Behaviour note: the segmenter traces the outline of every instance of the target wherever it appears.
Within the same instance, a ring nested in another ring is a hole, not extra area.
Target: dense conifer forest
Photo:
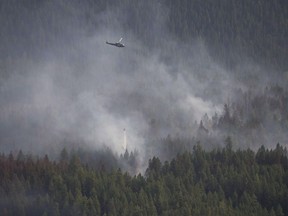
[[[58,161],[50,161],[47,155],[41,158],[23,154],[20,150],[19,154],[0,154],[0,203],[1,215],[107,215],[218,215],[256,215],[283,216],[288,214],[287,204],[288,200],[288,164],[287,149],[278,144],[273,150],[261,146],[256,153],[249,149],[233,151],[232,144],[228,142],[224,148],[220,148],[205,152],[200,145],[194,146],[193,151],[180,154],[170,161],[161,162],[156,156],[149,160],[149,165],[145,173],[133,176],[116,168],[108,168],[103,164],[97,168],[89,163],[84,164],[76,152],[72,154],[63,149]]]
[[[273,1],[257,0],[253,1],[247,0],[240,1],[234,0],[207,0],[203,1],[197,0],[184,0],[177,2],[172,0],[144,1],[125,0],[121,1],[111,0],[101,0],[97,1],[89,0],[81,1],[77,0],[67,1],[63,0],[58,2],[55,10],[43,11],[42,6],[49,7],[53,4],[43,0],[37,1],[9,1],[5,0],[2,7],[9,15],[2,14],[2,29],[11,34],[7,38],[5,34],[1,36],[5,43],[0,46],[5,49],[10,47],[5,47],[9,42],[20,49],[24,46],[26,54],[32,51],[33,47],[25,47],[28,43],[45,49],[52,43],[58,44],[64,29],[66,30],[72,27],[76,22],[85,26],[87,31],[92,31],[99,26],[108,26],[117,20],[117,24],[123,27],[126,32],[131,31],[141,39],[147,45],[158,48],[165,35],[172,35],[180,41],[185,43],[197,38],[203,39],[208,46],[213,57],[228,67],[233,67],[236,62],[249,59],[271,68],[277,69],[283,72],[288,70],[287,60],[288,52],[287,42],[288,32],[288,6],[286,0],[277,0]],[[35,32],[23,30],[22,25],[27,21],[34,23],[31,27]],[[112,9],[113,15],[105,19],[101,19],[101,12]],[[68,41],[73,39],[73,35],[64,35]],[[61,20],[60,14],[66,14],[67,20]],[[31,17],[26,20],[21,14],[25,15],[31,13]],[[22,34],[22,38],[18,37],[15,31]],[[51,26],[56,26],[53,30],[49,32]],[[35,28],[38,24],[42,28]],[[71,22],[66,22],[69,18]],[[19,29],[14,28],[19,25]],[[20,52],[16,48],[15,52]]]
[[[103,216],[134,215],[144,216],[161,215],[230,215],[288,216],[288,154],[287,150],[288,112],[288,41],[288,4],[286,0],[99,0],[2,0],[0,6],[0,215],[52,216],[57,215],[99,215]],[[107,46],[104,41],[120,37],[129,44],[120,51]],[[125,133],[125,152],[119,155],[123,129],[128,127],[129,135]],[[131,146],[138,147],[129,152],[126,147],[127,136]],[[200,116],[204,110],[211,112]]]

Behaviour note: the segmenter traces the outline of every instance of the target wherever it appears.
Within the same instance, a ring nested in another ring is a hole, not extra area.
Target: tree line
[[[103,164],[97,168],[86,161],[82,161],[77,153],[68,153],[64,148],[58,161],[51,161],[46,154],[43,158],[25,154],[21,151],[17,154],[0,154],[0,203],[1,215],[240,215],[283,216],[288,214],[288,160],[287,149],[279,144],[273,149],[268,149],[262,146],[255,152],[249,149],[243,150],[233,150],[229,137],[225,147],[206,151],[199,145],[195,145],[192,151],[179,154],[171,160],[163,162],[157,156],[150,159],[145,173],[132,175],[117,168],[112,168]]]

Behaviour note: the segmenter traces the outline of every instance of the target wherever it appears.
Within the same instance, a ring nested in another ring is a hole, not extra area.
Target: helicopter
[[[111,43],[107,41],[106,40],[106,44],[112,45],[120,48],[123,47],[124,47],[126,46],[122,43],[121,42],[123,38],[119,38],[121,39],[119,41],[115,43]]]

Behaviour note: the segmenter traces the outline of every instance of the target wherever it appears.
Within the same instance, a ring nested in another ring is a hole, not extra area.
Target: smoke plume
[[[2,5],[1,24],[3,28],[1,36],[1,49],[0,126],[0,151],[8,151],[19,149],[31,152],[41,153],[49,151],[57,151],[64,146],[84,145],[97,149],[105,145],[109,147],[119,154],[123,154],[123,127],[127,130],[127,147],[132,150],[136,149],[140,154],[153,154],[153,151],[147,149],[153,141],[169,136],[191,138],[195,136],[200,121],[205,114],[212,116],[215,112],[221,113],[223,104],[233,97],[236,89],[246,90],[257,82],[261,84],[267,82],[263,74],[256,72],[244,77],[239,73],[244,67],[246,75],[258,67],[252,64],[237,68],[233,74],[212,59],[204,41],[200,38],[195,38],[188,44],[170,36],[166,27],[168,11],[164,4],[149,2],[143,3],[143,19],[138,21],[140,30],[128,29],[127,24],[135,21],[128,17],[134,12],[129,6],[101,7],[94,11],[89,5],[89,1],[49,1],[40,1],[33,3],[6,0]],[[116,42],[122,37],[126,47],[120,48],[107,45],[105,41]],[[138,37],[140,31],[149,31],[147,38]]]

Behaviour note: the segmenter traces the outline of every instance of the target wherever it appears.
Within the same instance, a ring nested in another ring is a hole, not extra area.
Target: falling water
[[[123,132],[123,146],[122,146],[124,150],[125,152],[127,148],[127,139],[126,134],[126,130],[124,127]]]

